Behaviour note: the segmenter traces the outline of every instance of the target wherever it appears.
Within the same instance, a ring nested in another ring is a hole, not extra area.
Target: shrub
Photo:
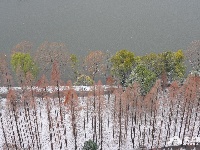
[[[98,148],[97,144],[91,140],[87,141],[86,142],[85,140],[84,145],[82,150],[97,150]]]
[[[80,86],[81,85],[86,86],[90,86],[94,84],[94,82],[90,77],[85,75],[82,75],[78,77],[76,82],[73,84],[76,86]]]

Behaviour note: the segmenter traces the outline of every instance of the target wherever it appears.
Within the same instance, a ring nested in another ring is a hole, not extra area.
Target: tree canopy
[[[143,56],[142,56],[137,59],[137,63],[140,64],[144,64],[147,68],[155,73],[157,78],[161,78],[163,74],[166,74],[166,77],[170,82],[174,80],[182,80],[185,74],[185,70],[186,68],[184,64],[184,55],[181,49],[176,52],[168,51],[158,54],[153,53]]]
[[[135,57],[134,53],[127,50],[121,50],[117,52],[116,53],[115,55],[111,57],[111,72],[114,77],[118,79],[118,80],[121,84],[122,85],[124,86],[125,85],[125,81],[126,79],[130,74],[132,69],[135,62]]]
[[[84,57],[79,57],[75,54],[69,54],[67,48],[63,43],[51,42],[45,42],[40,45],[35,54],[36,54],[34,58],[30,57],[34,55],[30,52],[32,45],[30,42],[25,41],[17,45],[12,51],[11,60],[11,64],[14,72],[18,74],[18,77],[26,77],[28,72],[34,77],[37,76],[39,71],[44,74],[44,72],[47,77],[51,77],[50,71],[53,66],[53,63],[56,62],[59,69],[61,78],[65,80],[69,78],[78,84],[83,81],[89,77],[93,82],[99,80],[99,78],[103,80],[108,77],[112,77],[116,84],[121,84],[122,86],[126,86],[131,84],[134,82],[138,82],[142,84],[145,82],[151,82],[146,80],[152,79],[152,82],[154,82],[154,76],[157,79],[161,79],[162,87],[166,87],[170,83],[175,80],[181,81],[182,82],[185,76],[186,68],[184,63],[186,59],[182,50],[177,50],[176,52],[170,51],[159,53],[152,53],[141,56],[137,56],[132,52],[128,50],[124,49],[117,51],[113,56],[100,50],[91,51]],[[199,68],[199,41],[197,44],[190,48],[190,58],[196,57],[195,61],[191,61],[193,65],[198,72]],[[143,82],[138,79],[140,74],[142,79],[144,76]]]
[[[30,55],[31,54],[18,52],[16,53],[14,53],[11,57],[11,64],[15,73],[22,72],[22,73],[25,78],[28,72],[32,74],[33,77],[37,77],[38,73],[38,67],[35,63]]]
[[[167,74],[168,80],[171,81],[178,80],[182,80],[185,74],[185,68],[186,70],[184,63],[184,55],[182,51],[183,50],[179,50],[176,52],[170,52],[172,51],[165,52],[160,54],[161,59],[161,63],[162,69],[161,67],[162,73],[164,70]]]
[[[143,65],[139,65],[135,67],[132,71],[129,77],[126,81],[126,85],[131,86],[132,86],[134,82],[136,82],[140,84],[141,88],[141,94],[144,95],[148,93],[153,85],[155,84],[156,78],[156,74],[150,70],[145,67],[147,66]]]
[[[94,80],[95,80],[95,76],[98,75],[102,75],[104,74],[106,65],[105,64],[105,55],[102,51],[98,50],[94,51],[93,51],[89,53],[86,57],[84,61],[84,69],[86,72],[84,73],[88,75]]]

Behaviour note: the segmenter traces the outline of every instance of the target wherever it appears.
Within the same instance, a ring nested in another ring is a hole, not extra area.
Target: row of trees
[[[169,51],[158,54],[153,53],[145,55],[146,56],[135,56],[132,52],[125,50],[121,50],[116,53],[111,59],[112,67],[111,66],[112,73],[120,82],[123,86],[131,85],[135,82],[141,83],[140,84],[142,88],[142,89],[141,93],[146,94],[155,83],[156,79],[161,78],[163,83],[164,88],[168,82],[168,81],[173,82],[171,81],[177,80],[182,81],[185,75],[185,72],[186,68],[184,64],[184,55],[182,50],[178,50],[177,52],[173,52]]]
[[[13,71],[15,71],[22,89],[19,97],[18,92],[10,88],[6,96],[9,109],[5,106],[6,114],[2,110],[0,117],[1,125],[4,130],[8,122],[9,126],[7,130],[3,131],[5,142],[7,148],[9,142],[6,142],[8,138],[14,143],[16,150],[18,146],[25,148],[27,144],[36,149],[41,149],[43,140],[50,144],[51,149],[61,149],[70,146],[70,139],[73,139],[74,149],[78,149],[82,132],[79,132],[84,129],[85,139],[91,138],[96,142],[100,143],[101,149],[106,141],[112,136],[108,135],[107,128],[112,131],[113,139],[118,145],[119,149],[122,149],[127,137],[132,141],[132,148],[138,147],[137,141],[143,136],[143,143],[150,143],[152,148],[156,145],[160,145],[161,142],[165,144],[168,138],[177,134],[182,138],[189,133],[196,136],[200,133],[196,120],[198,119],[199,93],[199,76],[190,75],[183,85],[179,85],[176,81],[172,83],[166,92],[161,92],[161,84],[167,79],[175,80],[178,76],[171,76],[177,72],[175,71],[168,72],[166,68],[170,68],[171,63],[174,65],[182,62],[176,62],[183,51],[161,53],[155,55],[152,60],[145,60],[153,54],[142,56],[135,56],[132,52],[125,50],[121,50],[111,57],[102,57],[105,61],[99,61],[98,56],[103,53],[99,51],[98,55],[95,55],[95,59],[89,59],[89,55],[82,61],[75,55],[70,55],[68,63],[64,58],[68,58],[64,51],[62,56],[62,45],[57,43],[49,43],[49,48],[44,45],[44,49],[55,50],[55,53],[46,50],[46,55],[42,55],[42,49],[38,55],[33,55],[31,51],[27,52],[22,50],[17,50],[13,50],[10,62],[13,62]],[[72,86],[71,82],[66,83],[61,81],[61,75],[65,76],[66,71],[68,71],[67,67],[73,71],[74,77],[80,80],[80,84],[82,79],[88,78],[92,81],[102,74],[107,77],[110,70],[113,77],[108,77],[108,84],[114,84],[114,79],[125,86],[130,82],[134,83],[132,88],[124,88],[120,86],[114,90],[113,94],[109,94],[105,97],[104,90],[100,82],[96,84],[91,92],[88,92],[88,99],[84,100],[84,91],[80,91],[76,93]],[[2,55],[1,64],[1,69],[3,77],[1,79],[3,84],[9,88],[12,84],[12,78],[5,55]],[[152,83],[154,78],[162,78],[162,81],[158,80],[146,95],[141,95],[139,91],[145,93],[146,87]],[[126,77],[123,84],[120,77],[122,70],[128,67]],[[120,63],[115,66],[124,66],[119,69],[114,70],[114,58],[120,54],[118,58]],[[33,83],[35,79],[40,73],[45,74],[39,81],[38,79],[37,84]],[[60,84],[67,85],[71,89],[61,90]],[[47,138],[43,139],[40,132],[45,130],[49,131],[45,134]],[[43,122],[42,114],[46,114],[46,118],[47,126]],[[46,89],[52,84],[53,93],[51,93]],[[65,114],[69,115],[70,120],[66,122]],[[86,60],[93,60],[91,62],[86,67]],[[34,90],[34,86],[40,87],[40,91]],[[65,135],[72,132],[72,136]],[[70,124],[70,132],[67,132],[69,126]],[[130,80],[132,75],[135,80]],[[163,60],[171,60],[164,63]],[[50,78],[49,82],[45,75]],[[17,130],[12,129],[15,125]],[[133,58],[129,60],[129,55]],[[83,66],[79,64],[83,61]],[[29,63],[31,67],[26,67]],[[85,102],[83,107],[81,102]],[[80,113],[81,109],[85,113]],[[155,129],[160,127],[160,131]],[[163,129],[168,132],[163,133]],[[161,135],[165,135],[163,140]],[[81,96],[83,99],[77,99]],[[163,54],[165,59],[162,60]],[[49,57],[47,52],[51,54]],[[176,119],[180,114],[180,118]],[[140,85],[135,82],[140,82]],[[192,56],[187,58],[194,58]],[[160,71],[159,75],[156,73]]]
[[[186,69],[186,67],[184,63],[186,58],[182,50],[179,50],[175,52],[169,51],[157,54],[156,53],[152,53],[142,56],[136,56],[133,52],[126,50],[121,50],[116,52],[112,57],[110,53],[98,50],[89,52],[86,57],[78,57],[77,55],[69,53],[66,47],[63,43],[49,42],[45,42],[35,51],[32,50],[32,42],[23,41],[14,47],[11,52],[11,57],[6,60],[7,56],[1,55],[1,75],[10,74],[9,69],[8,61],[10,61],[12,67],[12,71],[14,71],[20,84],[21,84],[28,74],[32,76],[32,78],[37,79],[38,75],[40,76],[44,74],[48,77],[50,77],[51,68],[55,62],[58,66],[61,72],[61,77],[65,80],[69,79],[73,81],[74,85],[92,85],[95,80],[102,79],[109,79],[113,78],[112,81],[123,86],[127,86],[131,85],[135,82],[141,83],[141,91],[144,95],[148,92],[157,79],[161,79],[163,87],[166,87],[168,83],[177,80],[181,82],[184,80]],[[199,70],[199,57],[200,40],[192,43],[188,50],[185,54],[190,61],[194,69]],[[195,61],[193,61],[193,57],[197,57]]]
[[[84,141],[91,140],[99,145],[99,149],[134,149],[145,146],[149,149],[158,149],[165,146],[169,146],[167,141],[172,137],[177,136],[182,140],[182,147],[186,140],[186,136],[199,138],[200,130],[198,120],[200,116],[199,110],[200,98],[200,76],[189,75],[183,85],[179,85],[177,81],[173,81],[166,92],[161,92],[161,81],[157,80],[155,85],[151,89],[145,96],[141,96],[139,90],[141,85],[134,83],[134,88],[128,88],[124,89],[119,85],[110,96],[106,95],[105,90],[100,81],[89,91],[85,97],[83,91],[75,91],[70,81],[64,84],[70,88],[61,89],[58,83],[59,79],[59,70],[55,62],[52,69],[51,81],[49,81],[43,76],[36,85],[39,89],[30,88],[23,88],[20,90],[13,88],[9,89],[7,94],[5,94],[6,102],[1,101],[2,109],[0,112],[0,130],[2,137],[0,141],[0,147],[3,143],[5,149],[57,149],[80,149]],[[55,86],[51,88],[51,93],[48,86],[54,84]],[[193,146],[198,149],[198,145],[196,144]]]

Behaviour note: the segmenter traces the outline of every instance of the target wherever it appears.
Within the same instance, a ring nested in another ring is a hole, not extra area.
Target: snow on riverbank
[[[73,87],[65,86],[59,86],[59,90],[61,91],[69,89],[73,89],[78,92],[79,91],[92,91],[94,88],[94,86],[71,86]],[[47,86],[46,88],[47,92],[53,93],[51,92],[56,91],[57,91],[58,88],[56,87],[51,86]],[[0,87],[0,94],[6,94],[8,91],[8,87]],[[32,90],[38,91],[38,92],[42,90],[43,89],[35,86],[31,87],[25,87],[25,88],[30,90],[32,87]],[[17,91],[22,91],[22,88],[20,87],[10,87],[10,89],[13,89]],[[102,87],[104,90],[105,91],[111,87],[107,85],[103,85]],[[113,88],[117,88],[117,86],[113,86]]]
[[[28,148],[29,146],[33,149],[40,149],[44,150],[54,148],[52,149],[74,150],[77,144],[77,149],[81,149],[85,141],[93,138],[96,131],[97,144],[102,146],[103,150],[117,150],[119,147],[119,139],[121,144],[119,149],[126,150],[138,149],[138,148],[143,146],[148,149],[155,148],[160,148],[166,146],[192,144],[199,142],[200,124],[200,115],[199,108],[192,104],[184,104],[184,101],[171,101],[166,94],[160,93],[157,98],[156,110],[146,111],[142,106],[146,104],[138,105],[130,109],[126,112],[123,107],[120,118],[118,110],[120,109],[116,105],[116,95],[112,94],[110,97],[107,95],[84,97],[79,97],[77,106],[73,108],[75,112],[75,116],[72,115],[72,109],[69,105],[63,106],[62,104],[63,122],[60,116],[60,106],[58,98],[35,98],[35,110],[32,105],[28,105],[24,108],[19,106],[24,105],[23,102],[21,104],[17,104],[16,108],[6,104],[7,99],[1,99],[0,120],[0,149],[2,149],[5,144],[5,136],[8,143],[14,147],[15,143],[19,147]],[[77,91],[83,90],[86,91],[92,90],[92,87],[85,87],[72,87]],[[0,88],[0,94],[7,94],[7,88]],[[102,110],[98,110],[100,99],[103,103]],[[53,88],[48,86],[48,92],[52,93]],[[76,124],[76,128],[75,133],[73,133],[73,124]],[[96,110],[94,111],[93,105],[96,100]],[[18,87],[14,87],[15,90],[22,90]],[[64,86],[59,89],[64,90]],[[41,90],[36,88],[34,89]]]

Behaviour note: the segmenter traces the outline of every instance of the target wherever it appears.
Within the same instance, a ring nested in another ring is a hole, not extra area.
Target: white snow
[[[151,115],[149,112],[145,112],[135,113],[138,108],[133,108],[133,115],[136,115],[136,122],[133,120],[130,113],[127,120],[126,114],[122,114],[121,123],[122,121],[121,131],[122,139],[121,150],[127,150],[138,149],[139,147],[144,146],[148,149],[153,148],[160,148],[165,146],[182,145],[182,138],[184,142],[183,144],[195,144],[195,142],[200,143],[199,131],[200,121],[200,113],[195,106],[190,112],[185,112],[190,116],[183,115],[182,109],[177,103],[173,105],[173,109],[170,109],[171,105],[170,101],[166,97],[166,95],[159,94],[160,105],[156,113]],[[27,148],[28,146],[37,148],[36,134],[40,134],[38,136],[40,140],[42,150],[51,149],[51,143],[53,143],[53,149],[74,150],[75,140],[73,134],[72,121],[72,117],[70,110],[67,106],[62,106],[64,117],[63,124],[61,124],[61,119],[59,113],[60,106],[58,102],[58,98],[47,98],[36,98],[36,116],[34,113],[34,109],[29,109],[30,118],[27,120],[25,116],[25,112],[23,105],[16,110],[17,116],[17,120],[20,132],[20,136],[23,140],[24,148]],[[100,145],[101,137],[99,139],[99,122],[98,111],[93,111],[93,105],[90,105],[88,109],[89,118],[87,123],[87,103],[93,103],[94,97],[84,97],[79,97],[79,102],[81,109],[76,111],[77,137],[77,143],[78,149],[81,149],[85,141],[93,138],[94,128],[92,128],[92,117],[96,116],[97,144]],[[105,107],[101,113],[103,120],[103,130],[102,128],[103,136],[103,150],[117,150],[119,145],[119,122],[118,113],[114,118],[114,94],[108,100],[108,94],[100,97],[105,100]],[[3,127],[9,144],[13,146],[15,140],[17,145],[20,146],[15,119],[12,110],[9,111],[5,98],[2,98],[0,103],[1,107],[0,112],[2,115],[0,118],[4,123],[0,122],[0,149],[2,149],[5,144],[5,139],[3,133]],[[77,91],[90,91],[93,87],[80,86],[80,87],[72,87]],[[6,94],[8,90],[6,87],[0,87],[0,94]],[[49,129],[48,110],[48,105],[50,110],[50,115],[52,123]],[[55,89],[48,86],[48,90],[51,94]],[[37,117],[38,129],[39,133],[35,131],[36,125],[36,118]],[[14,87],[15,90],[22,90],[18,87]],[[39,91],[40,89],[34,86],[34,89]],[[68,87],[62,87],[59,89],[63,90]],[[113,128],[115,130],[115,134],[113,138]],[[127,124],[127,134],[126,131],[126,121],[128,121]],[[97,103],[99,97],[95,97]],[[50,138],[50,132],[52,135],[52,141]],[[85,130],[84,127],[84,118],[85,120]],[[177,117],[177,109],[179,113]],[[67,147],[65,141],[65,140],[67,140]],[[170,122],[169,115],[171,119],[171,124]],[[108,117],[109,119],[109,126],[108,123]],[[133,140],[134,142],[134,149],[133,146]],[[190,119],[190,122],[187,120]]]

